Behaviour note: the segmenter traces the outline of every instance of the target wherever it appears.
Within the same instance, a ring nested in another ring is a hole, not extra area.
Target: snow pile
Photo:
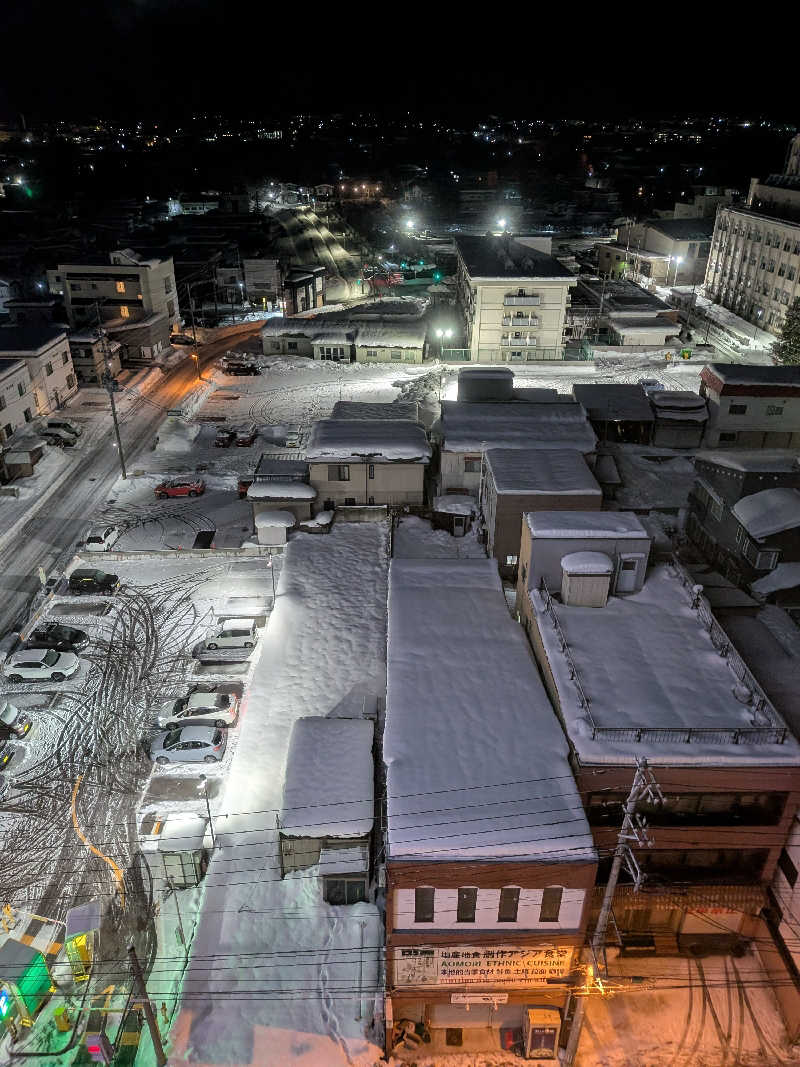
[[[316,498],[317,492],[313,487],[302,482],[253,482],[247,490],[247,499],[304,500],[312,500]]]
[[[708,417],[706,402],[704,398],[688,390],[656,391],[650,394],[650,399],[658,419],[666,419],[705,422]]]
[[[397,558],[420,559],[448,558],[471,559],[486,559],[486,550],[478,541],[476,524],[464,537],[454,537],[447,530],[433,529],[431,523],[418,517],[409,515],[400,517],[396,526],[393,541],[393,556]],[[472,498],[459,497],[460,501]]]
[[[742,450],[725,449],[717,451],[700,451],[695,454],[695,459],[715,465],[746,472],[766,472],[771,473],[800,471],[800,452],[783,449],[764,449]]]
[[[602,491],[580,451],[561,449],[493,448],[485,452],[486,465],[491,472],[497,493],[516,493],[572,495],[593,495],[601,500]]]
[[[584,409],[570,398],[565,397],[564,402],[476,403],[443,402],[441,428],[444,449],[451,452],[480,451],[490,448],[508,448],[573,449],[585,453],[593,452],[598,440],[587,419]]]
[[[785,589],[790,589],[800,585],[800,562],[779,563],[774,570],[751,584],[751,589],[759,594],[766,595]]]
[[[764,490],[741,498],[732,508],[733,514],[751,535],[757,539],[762,539],[771,535],[800,526],[800,491],[796,489],[778,487]]]
[[[372,1012],[383,933],[378,911],[372,903],[338,907],[324,904],[317,870],[312,868],[282,878],[275,818],[281,807],[285,764],[293,725],[304,716],[328,716],[356,690],[382,694],[385,689],[385,626],[388,529],[385,523],[337,525],[327,537],[298,534],[287,548],[276,599],[241,714],[241,737],[213,823],[218,844],[206,876],[204,905],[182,989],[180,1013],[170,1033],[169,1062],[264,1067],[374,1067],[381,1050],[363,1036]],[[158,1001],[159,975],[153,994]]]
[[[523,631],[509,616],[494,560],[414,560],[394,558],[390,570],[387,703],[383,753],[387,769],[388,860],[415,857],[447,861],[515,859],[551,862],[594,859],[592,840],[569,765],[566,741],[532,660]]]
[[[568,554],[561,558],[561,566],[563,571],[570,575],[582,574],[591,575],[605,575],[613,573],[614,565],[612,561],[604,552],[579,551]]]
[[[426,331],[424,326],[416,326],[392,323],[391,324],[359,326],[355,342],[359,347],[372,348],[423,348],[425,341]]]
[[[281,831],[285,836],[314,838],[335,837],[339,838],[362,837],[371,832],[374,815],[373,723],[368,720],[309,717],[298,719],[292,730],[286,767],[281,816]]]
[[[290,530],[296,523],[297,519],[291,512],[283,510],[263,510],[256,515],[254,521],[257,529],[262,529],[272,527],[283,527]]]
[[[325,526],[331,523],[334,513],[332,510],[324,510],[319,512],[311,518],[300,520],[301,527],[307,527],[311,528],[316,527]]]
[[[647,534],[638,517],[631,513],[623,512],[559,511],[526,512],[525,517],[532,535],[536,537],[559,538],[610,538],[631,537],[637,539],[647,539]]]
[[[315,423],[305,452],[307,460],[330,460],[366,459],[389,462],[396,461],[429,461],[431,454],[431,448],[424,431],[417,423],[405,420],[358,420],[324,419]]]
[[[477,513],[477,502],[472,496],[454,493],[442,495],[435,497],[433,507],[434,512],[456,515],[469,516]]]

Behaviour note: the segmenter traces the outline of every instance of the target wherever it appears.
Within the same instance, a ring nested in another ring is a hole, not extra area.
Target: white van
[[[61,430],[76,437],[82,436],[82,427],[71,421],[66,419],[56,417],[47,420],[46,427],[49,430]]]
[[[259,638],[258,630],[255,620],[250,618],[229,619],[221,624],[216,633],[209,638],[206,643],[206,648],[211,651],[222,648],[253,648]]]

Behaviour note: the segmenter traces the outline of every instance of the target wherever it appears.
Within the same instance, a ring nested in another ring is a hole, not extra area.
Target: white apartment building
[[[98,310],[104,322],[121,320],[125,322],[146,320],[165,314],[170,332],[180,327],[180,316],[172,257],[145,259],[130,248],[111,252],[109,261],[100,260],[61,264],[54,270],[48,271],[48,283],[51,293],[63,294],[69,322],[73,328],[97,323]]]
[[[77,391],[77,382],[69,347],[66,330],[62,327],[50,325],[33,325],[0,328],[0,359],[24,360],[30,378],[32,398],[32,414],[45,415],[53,413],[63,406]]]
[[[16,431],[33,419],[33,401],[30,388],[30,378],[26,361],[15,358],[0,358],[0,443],[8,441]]]
[[[617,242],[596,245],[599,274],[612,277],[624,277],[643,285],[654,283],[662,285],[689,284],[700,284],[704,278],[714,224],[713,218],[676,218],[672,219],[653,219],[638,223],[630,223],[619,228]]]
[[[508,236],[476,237],[459,235],[455,239],[457,258],[457,298],[465,340],[465,359],[481,363],[518,362],[564,359],[564,327],[570,289],[577,285],[577,278],[553,257],[526,246]]]
[[[778,335],[787,308],[800,293],[797,282],[800,278],[800,138],[792,141],[785,173],[769,175],[765,180],[752,179],[746,206],[719,208],[705,280],[706,293],[713,299],[764,330]]]

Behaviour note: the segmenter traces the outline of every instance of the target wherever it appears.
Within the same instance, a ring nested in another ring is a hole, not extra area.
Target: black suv
[[[84,568],[75,570],[69,575],[68,586],[68,592],[73,595],[91,594],[112,595],[117,591],[120,585],[120,581],[117,575],[107,573],[97,569]]]
[[[25,643],[25,648],[32,649],[46,649],[51,648],[58,651],[75,652],[82,650],[87,646],[89,638],[86,632],[77,628],[56,623],[46,623],[31,632]]]

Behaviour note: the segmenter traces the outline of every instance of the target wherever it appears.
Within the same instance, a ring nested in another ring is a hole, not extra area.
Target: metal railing
[[[518,326],[523,327],[534,326],[538,327],[541,323],[540,317],[534,315],[506,315],[502,317],[502,325],[507,326]]]
[[[538,295],[516,296],[509,295],[504,297],[503,302],[505,306],[539,306],[542,298]]]
[[[503,336],[500,341],[501,347],[537,347],[537,338],[510,338]]]
[[[752,695],[752,725],[747,727],[697,727],[599,726],[592,717],[590,701],[582,684],[551,595],[543,577],[539,588],[544,610],[554,629],[559,648],[567,663],[571,680],[576,689],[579,706],[586,712],[592,739],[621,743],[636,743],[736,745],[784,744],[789,734],[774,708],[702,597],[696,590],[692,578],[674,558],[669,565],[690,596],[692,605],[717,651],[726,660],[734,676]]]

